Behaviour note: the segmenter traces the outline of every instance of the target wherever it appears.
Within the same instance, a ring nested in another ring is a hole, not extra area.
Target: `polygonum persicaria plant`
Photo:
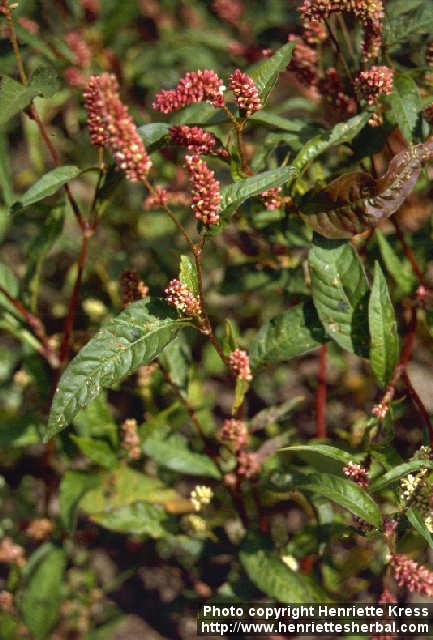
[[[432,280],[433,20],[431,0],[309,0],[258,2],[175,3],[125,0],[122,4],[85,1],[38,5],[0,1],[1,36],[0,129],[1,242],[0,277],[0,637],[44,640],[136,637],[186,638],[203,601],[359,602],[402,603],[415,597],[432,598],[433,460],[432,390],[433,290]]]

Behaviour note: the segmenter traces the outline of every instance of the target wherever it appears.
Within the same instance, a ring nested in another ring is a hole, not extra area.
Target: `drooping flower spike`
[[[201,221],[206,225],[210,225],[218,223],[219,219],[218,211],[221,203],[220,186],[219,182],[215,178],[215,174],[197,154],[193,156],[186,156],[186,162],[193,188],[192,193],[192,209],[196,219]]]
[[[110,150],[119,169],[125,172],[127,178],[132,182],[138,182],[145,179],[152,165],[151,161],[127,107],[122,102],[119,95],[119,87],[114,74],[105,73],[99,76],[92,76],[84,93],[85,105],[88,116],[88,125],[92,144],[106,147]]]
[[[174,89],[162,90],[156,95],[153,105],[154,109],[166,114],[173,112],[193,103],[208,102],[216,107],[220,107],[224,106],[224,98],[223,93],[225,88],[223,82],[213,70],[188,71],[179,81],[177,85]]]
[[[258,91],[253,79],[248,75],[240,71],[240,69],[236,69],[230,76],[229,85],[234,95],[238,107],[244,112],[246,117],[249,117],[262,108],[262,106]]]

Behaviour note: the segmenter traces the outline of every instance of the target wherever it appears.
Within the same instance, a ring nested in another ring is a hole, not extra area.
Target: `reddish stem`
[[[77,276],[69,303],[68,312],[64,324],[64,332],[62,342],[60,348],[60,363],[63,364],[68,360],[75,319],[77,311],[85,261],[87,253],[88,240],[91,234],[84,232],[82,236],[82,241],[81,250],[77,265]]]
[[[316,395],[316,438],[326,438],[327,434],[326,423],[326,410],[327,394],[326,377],[327,355],[327,344],[320,346],[319,356],[318,385]]]

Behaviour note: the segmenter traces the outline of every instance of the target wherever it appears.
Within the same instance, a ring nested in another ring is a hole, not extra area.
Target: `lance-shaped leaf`
[[[180,258],[179,271],[179,279],[195,296],[199,296],[199,287],[198,276],[197,271],[195,265],[188,256],[182,254]]]
[[[257,195],[271,188],[280,186],[296,177],[297,172],[293,167],[289,166],[267,171],[239,181],[227,186],[221,190],[221,195],[220,216],[227,219],[232,215],[241,204],[249,198]]]
[[[382,220],[389,217],[399,209],[414,187],[420,174],[422,163],[431,157],[431,141],[423,145],[418,145],[395,156],[391,162],[385,175],[376,181],[368,173],[354,172],[343,175],[332,182],[322,191],[309,193],[300,205],[301,217],[319,233],[328,238],[341,239],[350,237],[378,224]]]
[[[157,148],[168,138],[168,132],[171,124],[165,123],[148,123],[138,128],[138,132],[148,150],[151,151]]]
[[[279,48],[271,57],[266,58],[246,71],[254,81],[257,87],[262,103],[265,104],[270,93],[277,82],[279,74],[284,71],[290,62],[295,43],[289,42]]]
[[[391,110],[390,115],[392,123],[398,126],[408,144],[412,142],[413,133],[417,123],[418,115],[421,109],[421,104],[419,92],[416,82],[409,76],[402,75],[395,78],[393,92],[388,97],[387,101]]]
[[[178,318],[172,308],[163,301],[156,299],[144,299],[129,305],[127,309],[109,322],[93,337],[71,362],[61,377],[52,405],[45,440],[52,436],[70,423],[79,410],[85,407],[92,400],[98,396],[102,389],[111,387],[138,369],[140,365],[145,364],[153,360],[176,335],[180,328],[187,325],[188,321]]]
[[[313,300],[319,317],[328,335],[332,338],[343,348],[364,356],[368,353],[368,320],[366,295],[368,291],[368,283],[362,265],[356,252],[350,244],[341,242],[321,239],[316,236],[314,244],[309,253],[309,263],[311,275]]]
[[[313,138],[302,148],[293,161],[293,165],[301,174],[308,166],[312,162],[320,155],[331,147],[344,143],[349,143],[354,137],[358,135],[363,128],[368,122],[370,115],[369,113],[361,113],[346,121],[338,124],[330,131],[320,134]]]
[[[287,603],[324,602],[328,601],[327,595],[311,576],[307,576],[301,572],[291,570],[281,561],[269,547],[268,540],[250,533],[242,545],[240,555],[240,561],[250,580],[264,593],[280,602]]]
[[[48,172],[33,184],[21,197],[19,201],[13,204],[11,212],[16,213],[29,206],[55,193],[65,184],[79,175],[80,171],[78,167],[71,165],[65,165],[54,169]]]
[[[302,490],[306,490],[326,498],[347,509],[352,513],[378,528],[380,526],[381,518],[379,509],[377,505],[367,492],[353,481],[330,474],[326,473],[312,473],[297,481],[297,487]]]
[[[375,262],[374,277],[369,303],[370,355],[370,362],[374,373],[379,383],[384,386],[388,383],[397,364],[399,355],[399,339],[394,308],[390,296],[386,280],[378,262]]]
[[[254,369],[267,364],[276,364],[304,354],[316,348],[325,342],[327,338],[316,311],[312,303],[309,301],[291,308],[267,322],[259,331],[252,343],[249,352],[251,365]]]

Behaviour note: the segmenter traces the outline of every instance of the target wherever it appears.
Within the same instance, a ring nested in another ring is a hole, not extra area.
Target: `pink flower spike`
[[[180,80],[174,89],[166,90],[161,90],[155,97],[153,108],[166,114],[173,112],[193,103],[204,102],[209,102],[215,107],[224,107],[224,98],[223,93],[225,88],[223,82],[213,70],[200,70],[186,73]]]
[[[206,225],[211,225],[219,222],[219,216],[218,212],[221,200],[220,190],[220,184],[215,178],[215,174],[199,156],[196,155],[185,158],[191,181],[193,186],[192,199],[192,209],[196,219],[201,221]]]
[[[199,299],[195,297],[193,293],[181,282],[177,279],[172,279],[164,291],[167,302],[175,307],[179,311],[184,314],[199,317],[202,311]]]
[[[257,88],[252,78],[246,74],[241,72],[240,69],[236,69],[230,76],[229,85],[235,97],[238,108],[245,112],[245,116],[249,117],[262,108],[261,102]]]
[[[237,348],[229,356],[229,365],[233,373],[243,379],[248,381],[252,379],[252,375],[250,370],[249,357],[246,351],[241,349]]]
[[[390,560],[390,565],[393,571],[394,577],[397,583],[401,587],[406,586],[410,592],[415,592],[428,597],[433,597],[433,572],[414,561],[404,554],[392,554]]]

